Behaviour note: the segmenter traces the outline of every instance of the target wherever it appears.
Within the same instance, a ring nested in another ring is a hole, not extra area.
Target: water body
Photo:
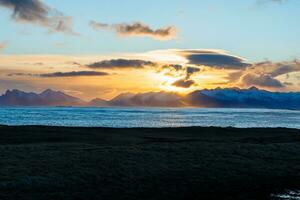
[[[272,200],[300,200],[300,191],[287,191],[286,193],[282,194],[272,194],[271,197]]]
[[[197,126],[238,127],[242,128],[253,127],[278,127],[295,128],[300,129],[300,111],[284,110],[256,109],[214,109],[192,108],[85,108],[63,107],[2,107],[0,110],[0,124],[5,125],[36,125],[90,127],[116,127],[120,128],[125,127],[182,127]]]

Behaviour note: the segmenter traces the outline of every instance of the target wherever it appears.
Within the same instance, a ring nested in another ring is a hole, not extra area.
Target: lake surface
[[[62,107],[6,107],[0,109],[0,124],[5,125],[39,125],[62,126],[102,127],[184,127],[193,126],[242,127],[279,127],[296,128],[300,129],[300,111],[282,110],[256,109],[214,109],[192,108],[84,108]]]
[[[300,191],[288,191],[284,194],[272,194],[271,197],[272,200],[300,200]]]

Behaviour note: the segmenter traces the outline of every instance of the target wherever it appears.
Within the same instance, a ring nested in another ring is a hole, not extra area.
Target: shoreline
[[[6,126],[0,125],[0,195],[0,199],[166,199],[178,200],[189,199],[270,199],[270,195],[288,190],[300,190],[300,130],[284,128],[239,128],[195,127],[173,128],[103,128],[28,126]]]
[[[105,130],[110,129],[115,130],[119,130],[124,129],[131,130],[142,129],[140,130],[147,129],[155,129],[153,130],[162,129],[196,129],[218,129],[223,130],[221,129],[251,130],[258,130],[275,129],[300,131],[300,128],[278,127],[245,127],[225,126],[224,127],[218,126],[177,126],[163,127],[165,126],[159,127],[121,127],[91,126],[68,126],[60,125],[62,126],[56,125],[12,125],[0,124],[0,129],[3,128],[36,128],[49,129],[53,128],[58,129],[96,129],[101,130],[101,129]]]

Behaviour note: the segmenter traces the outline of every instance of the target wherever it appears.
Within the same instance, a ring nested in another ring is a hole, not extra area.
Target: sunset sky
[[[273,91],[300,91],[300,29],[299,25],[300,13],[300,1],[296,0],[177,0],[170,1],[164,0],[149,1],[145,0],[88,0],[84,1],[58,0],[0,0],[0,95],[8,89],[16,89],[39,92],[48,88],[58,90],[88,100],[96,97],[108,99],[125,92],[171,91],[185,94],[198,89],[222,87],[234,87],[247,88],[252,86]]]

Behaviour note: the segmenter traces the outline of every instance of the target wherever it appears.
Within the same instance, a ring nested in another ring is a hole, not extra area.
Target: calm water
[[[43,107],[26,107],[16,108],[9,107],[5,108],[0,108],[0,124],[5,125],[36,125],[71,126],[98,127],[174,127],[197,126],[215,126],[226,127],[230,126],[237,127],[277,127],[300,128],[300,111],[280,110],[252,109],[214,109],[158,108],[91,108]]]
[[[271,195],[271,199],[276,200],[300,200],[300,191],[288,191],[284,194],[273,194]]]

